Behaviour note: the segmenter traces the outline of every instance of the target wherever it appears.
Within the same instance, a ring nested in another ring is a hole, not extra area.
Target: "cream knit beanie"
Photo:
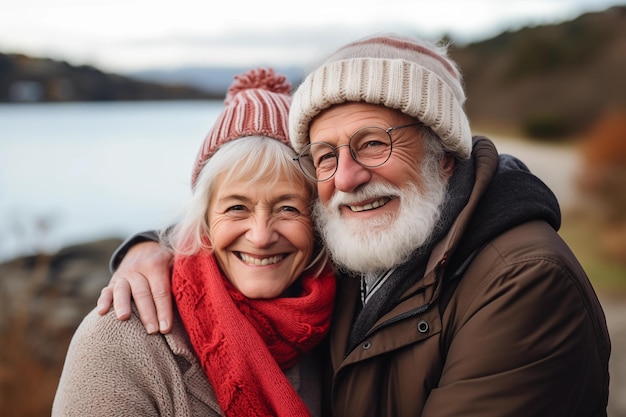
[[[320,66],[307,76],[294,94],[289,117],[290,138],[292,145],[298,152],[309,142],[308,135],[310,123],[319,113],[333,105],[348,102],[362,102],[381,105],[398,110],[417,119],[430,128],[440,137],[446,149],[463,159],[470,158],[472,144],[471,133],[468,120],[464,110],[465,95],[460,74],[454,62],[447,57],[445,50],[415,39],[393,35],[377,35],[348,44],[335,52]]]

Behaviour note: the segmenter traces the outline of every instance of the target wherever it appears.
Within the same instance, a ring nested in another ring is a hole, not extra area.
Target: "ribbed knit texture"
[[[362,102],[380,105],[398,110],[417,119],[430,128],[440,137],[445,147],[462,159],[470,158],[472,144],[470,126],[463,107],[466,98],[462,84],[462,78],[454,63],[439,52],[410,38],[389,35],[371,37],[347,45],[335,52],[318,68],[309,74],[294,94],[290,114],[290,135],[292,146],[298,151],[309,142],[308,134],[310,122],[322,111],[333,105],[349,102]]]
[[[288,115],[289,111],[291,86],[287,81],[285,76],[276,74],[273,69],[264,69],[260,68],[235,76],[235,80],[228,90],[225,100],[225,108],[218,117],[213,127],[206,137],[197,156],[192,173],[192,187],[196,185],[197,178],[204,164],[217,150],[220,146],[234,139],[251,136],[264,136],[276,139],[283,143],[288,144]]]
[[[246,298],[223,277],[213,256],[206,254],[198,254],[190,257],[176,257],[172,281],[173,290],[180,315],[204,370],[212,384],[221,408],[226,416],[309,416],[309,411],[281,370],[293,366],[301,354],[307,352],[320,343],[329,329],[335,291],[335,281],[333,272],[326,271],[319,277],[306,276],[299,279],[303,289],[299,297],[256,300]]]

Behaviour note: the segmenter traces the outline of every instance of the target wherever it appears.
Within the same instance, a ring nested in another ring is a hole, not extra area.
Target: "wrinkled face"
[[[337,172],[331,180],[318,183],[319,198],[325,205],[336,191],[351,193],[369,182],[385,182],[402,189],[408,182],[422,189],[420,166],[423,151],[421,143],[416,136],[416,128],[406,128],[392,132],[393,148],[389,161],[376,168],[364,168],[353,160],[347,147],[340,148]],[[385,107],[362,103],[347,103],[329,108],[316,117],[310,125],[310,142],[326,142],[336,147],[348,143],[350,136],[360,128],[374,126],[385,128],[413,123],[417,120],[396,111]],[[381,197],[377,200],[356,202],[352,207],[341,207],[342,214],[347,217],[362,218],[374,216],[381,212],[397,212],[399,203],[396,199],[389,199]],[[373,203],[377,208],[362,209]]]
[[[209,204],[208,219],[210,240],[213,248],[213,252],[222,271],[230,282],[244,295],[249,298],[272,298],[280,296],[301,274],[310,260],[313,252],[314,243],[310,210],[310,193],[300,184],[295,184],[285,178],[270,184],[252,184],[244,178],[230,181],[218,177],[214,195]]]
[[[318,183],[319,200],[315,208],[315,220],[333,260],[338,266],[363,273],[378,273],[404,262],[413,251],[428,241],[439,219],[441,205],[445,197],[447,181],[454,166],[450,158],[437,161],[426,157],[418,128],[410,127],[392,132],[392,151],[390,157],[383,165],[373,168],[367,168],[358,164],[351,156],[348,147],[340,147],[336,174],[330,180]],[[371,126],[386,128],[409,124],[417,121],[397,111],[385,107],[362,103],[347,103],[329,108],[315,118],[310,127],[310,142],[325,142],[335,146],[347,144],[351,135],[360,128]]]

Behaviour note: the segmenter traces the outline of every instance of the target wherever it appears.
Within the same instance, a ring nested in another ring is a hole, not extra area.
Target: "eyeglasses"
[[[337,171],[339,152],[339,148],[348,146],[353,159],[360,165],[367,168],[373,168],[383,165],[390,157],[392,150],[392,141],[391,132],[397,130],[422,124],[419,122],[410,124],[387,128],[375,127],[364,127],[351,134],[348,144],[340,145],[335,147],[325,142],[313,142],[304,147],[297,157],[293,158],[299,165],[304,174],[311,179],[318,182],[323,182],[332,178]]]

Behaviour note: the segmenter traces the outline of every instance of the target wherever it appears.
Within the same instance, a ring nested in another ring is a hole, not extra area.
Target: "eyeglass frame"
[[[385,164],[389,159],[393,150],[393,139],[390,132],[413,126],[422,125],[422,122],[414,122],[414,123],[386,128],[382,128],[378,126],[365,126],[358,129],[349,137],[348,143],[336,146],[333,146],[326,142],[313,142],[306,145],[297,156],[292,158],[292,160],[297,162],[300,169],[304,174],[308,178],[317,182],[324,182],[328,181],[334,177],[337,171],[339,163],[339,154],[338,149],[344,147],[348,147],[352,158],[356,163],[365,168],[376,168]],[[381,129],[388,135],[390,142],[390,146],[389,153],[386,159],[379,164],[375,165],[366,165],[357,159],[355,152],[350,145],[356,134],[364,129],[368,129],[369,128]],[[322,180],[318,179],[316,174],[314,178],[308,174],[306,169],[302,165],[300,160],[304,157],[303,153],[313,145],[322,144],[328,146],[333,152],[336,160],[334,172],[327,178]]]

